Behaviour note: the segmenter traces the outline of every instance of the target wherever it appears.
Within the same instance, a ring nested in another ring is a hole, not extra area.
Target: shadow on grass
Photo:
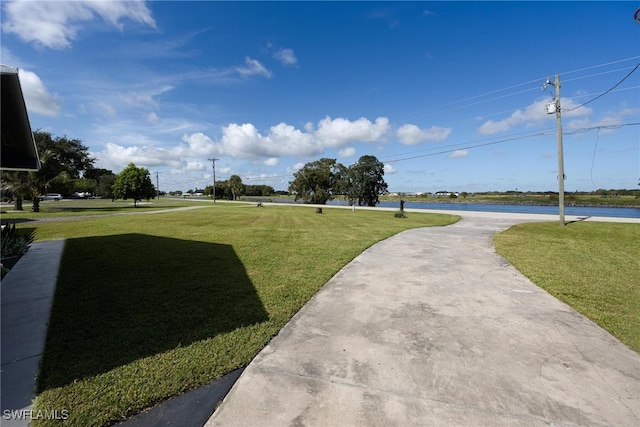
[[[268,320],[268,315],[232,246],[136,234],[124,234],[101,237],[70,239],[66,242],[56,289],[38,385],[38,392],[68,384],[76,380],[96,375],[138,359],[160,353],[248,325]]]
[[[0,224],[3,225],[19,224],[22,223],[30,222],[34,221],[34,219],[24,218],[11,218],[9,219],[4,219],[0,220]]]
[[[112,206],[102,205],[87,205],[75,204],[71,205],[67,204],[61,205],[54,205],[50,204],[43,208],[43,211],[54,213],[66,212],[79,213],[85,212],[88,213],[111,213],[135,211],[172,209],[183,205],[157,205],[152,203],[146,204],[143,202],[134,207],[133,202],[127,204],[119,203]]]

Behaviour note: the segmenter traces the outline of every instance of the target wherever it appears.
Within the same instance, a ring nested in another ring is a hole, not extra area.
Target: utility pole
[[[213,197],[213,202],[215,205],[215,162],[219,160],[221,160],[216,158],[212,158],[207,160],[212,161],[213,179],[213,193],[212,191]]]
[[[565,226],[564,184],[565,176],[564,172],[563,147],[561,117],[560,86],[560,79],[558,74],[556,74],[554,83],[547,80],[547,82],[542,86],[544,91],[547,85],[551,85],[555,87],[555,97],[552,103],[547,104],[547,113],[552,115],[555,110],[557,127],[557,140],[558,162],[559,199],[559,222],[561,226]]]
[[[157,198],[159,201],[160,197],[159,179],[159,172],[155,172],[156,176],[156,180],[157,186],[156,184],[157,194]]]

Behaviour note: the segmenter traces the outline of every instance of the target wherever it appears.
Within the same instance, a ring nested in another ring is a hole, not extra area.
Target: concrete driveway
[[[205,426],[397,426],[418,425],[441,426],[560,426],[636,426],[640,424],[640,357],[598,326],[536,286],[495,253],[490,236],[520,221],[552,219],[539,216],[470,214],[465,211],[463,220],[453,226],[410,230],[379,243],[364,252],[332,278],[251,363]]]

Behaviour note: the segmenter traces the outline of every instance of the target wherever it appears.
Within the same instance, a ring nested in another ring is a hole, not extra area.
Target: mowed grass
[[[119,200],[113,201],[106,199],[65,199],[58,201],[49,200],[40,202],[40,212],[31,212],[31,202],[23,202],[23,211],[13,211],[13,205],[2,205],[1,212],[3,221],[27,221],[40,219],[44,217],[65,217],[97,215],[115,214],[126,213],[134,211],[138,212],[169,209],[180,207],[199,205],[212,203],[209,201],[200,201],[184,200],[177,198],[161,198],[160,200],[152,199],[154,200],[138,202],[135,208],[132,200]]]
[[[561,227],[556,223],[531,223],[517,225],[495,236],[494,240],[496,251],[536,284],[592,320],[634,350],[640,353],[640,224],[577,222]]]
[[[65,425],[84,426],[108,425],[128,417],[158,402],[209,382],[247,364],[287,322],[336,272],[364,250],[378,241],[409,228],[448,225],[458,220],[454,216],[410,213],[406,219],[394,219],[393,212],[337,209],[327,209],[319,216],[312,207],[271,206],[258,208],[253,205],[225,204],[220,203],[195,210],[148,215],[98,217],[75,221],[23,224],[27,227],[35,227],[38,240],[67,238],[61,265],[37,387],[36,410],[68,410],[70,416]],[[46,425],[47,421],[41,420],[34,425]]]

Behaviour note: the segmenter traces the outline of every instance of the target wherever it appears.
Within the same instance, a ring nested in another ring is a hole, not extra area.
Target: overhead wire
[[[527,81],[491,91],[485,93],[438,105],[419,111],[422,113],[437,110],[442,113],[461,109],[477,105],[483,103],[505,98],[530,91],[538,90],[539,86],[522,90],[480,101],[467,104],[449,109],[443,109],[443,108],[495,94],[520,87],[529,84],[533,84],[542,81],[548,77],[548,76],[535,78]],[[561,73],[563,75],[568,75],[606,66],[612,65],[634,60],[640,59],[640,56],[626,58],[586,67]],[[630,67],[620,69],[607,71],[595,74],[573,78],[565,81],[565,82],[578,80],[616,72],[631,68]]]
[[[441,110],[442,108],[491,95],[520,87],[529,84],[536,83],[547,78],[548,76],[535,78],[522,83],[512,85],[502,88],[494,90],[478,95],[476,95],[436,106],[423,110],[423,112],[431,111],[436,109]],[[627,58],[608,62],[565,72],[560,74],[565,75],[572,74],[588,70],[616,64],[633,60],[640,59],[640,56],[635,56]],[[532,90],[538,90],[537,85],[536,88],[527,89],[496,97],[487,100],[469,104],[452,109],[443,111],[444,112],[450,111],[476,105],[481,103],[504,98]],[[584,76],[565,81],[571,81],[610,73],[630,68],[630,67],[622,69],[604,72],[588,76]]]
[[[612,91],[614,89],[622,83],[629,77],[640,67],[640,63],[638,63],[628,74],[617,83],[609,89],[592,99],[580,105],[573,108],[564,110],[565,111],[572,111],[578,108],[580,108],[598,99]]]
[[[437,155],[451,153],[460,150],[465,150],[487,146],[499,144],[512,141],[553,134],[551,132],[540,132],[530,135],[510,138],[479,144],[470,145],[459,147],[452,149],[442,150],[437,152],[426,154],[389,160],[385,163],[395,163],[403,161],[426,157],[436,156]]]
[[[457,144],[446,149],[431,153],[407,157],[397,158],[391,158],[391,160],[386,160],[385,163],[393,163],[420,158],[433,156],[450,153],[460,150],[465,150],[488,146],[530,138],[555,134],[555,130],[548,129],[539,132],[527,135],[509,137],[494,141],[484,143],[468,145],[464,143]],[[635,126],[640,125],[640,122],[635,122],[631,123],[627,123],[607,125],[600,124],[600,125],[583,128],[568,132],[563,132],[564,135],[570,135],[597,129],[618,129],[627,126]],[[401,156],[412,153],[408,153],[399,155]]]
[[[420,111],[422,113],[437,110],[441,112],[448,112],[465,108],[501,99],[539,89],[538,86],[517,91],[483,100],[444,110],[442,108],[459,104],[503,92],[523,86],[536,83],[547,78],[547,76],[529,80],[525,82],[490,91],[482,94],[469,97],[455,101],[442,104]],[[453,152],[457,150],[470,149],[499,144],[534,137],[548,135],[549,131],[543,131],[531,135],[517,136],[505,138],[500,140],[460,147],[463,143],[450,146],[454,148],[437,151],[437,152],[395,159],[387,160],[386,163],[393,163],[417,158],[426,157],[449,153]],[[634,60],[640,59],[640,55],[563,72],[562,75],[569,75],[589,70]],[[640,67],[639,62],[624,78],[611,88],[585,103],[570,109],[562,109],[565,111],[572,111],[588,104],[611,92],[624,81]],[[574,81],[624,70],[632,67],[621,68],[621,69],[605,71],[604,72],[577,77],[572,79],[564,80],[564,82]],[[258,179],[263,180],[267,179],[286,178],[292,176],[292,174],[284,174],[282,175],[273,175],[266,177],[247,177],[247,179]],[[600,127],[596,126],[563,133],[570,134],[586,131],[599,128]],[[525,107],[518,108],[505,111],[482,116],[485,117],[516,111]],[[624,124],[619,126],[637,125],[639,123],[632,123],[630,124]],[[589,96],[587,95],[581,95],[579,97]],[[429,149],[424,151],[430,151],[435,149]],[[632,88],[621,89],[627,90]]]

